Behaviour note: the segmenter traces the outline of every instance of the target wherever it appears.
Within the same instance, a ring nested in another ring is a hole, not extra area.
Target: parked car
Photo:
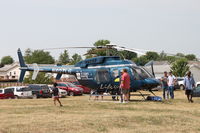
[[[14,94],[12,89],[8,88],[3,88],[5,89],[0,89],[0,99],[7,99],[14,98]]]
[[[12,87],[8,87],[5,89],[12,89],[13,93],[14,93],[15,99],[22,98],[33,98],[32,91],[30,90],[31,89],[26,86],[14,86]]]
[[[193,91],[193,95],[192,93],[193,97],[200,97],[200,86],[196,87]]]
[[[65,90],[68,92],[68,95],[73,96],[78,95],[82,95],[83,93],[83,88],[78,87],[71,83],[67,82],[58,82],[57,85],[58,88]]]
[[[185,89],[184,82],[184,77],[177,77],[177,88],[183,90]]]
[[[48,86],[44,84],[31,84],[27,86],[31,89],[33,96],[33,98],[51,98],[52,96],[52,94],[51,94]]]
[[[198,82],[196,82],[196,87],[200,87],[200,81]]]
[[[90,94],[91,90],[91,89],[82,85],[77,81],[78,82],[71,82],[78,87],[83,88],[83,93],[88,94]]]
[[[69,93],[65,90],[58,88],[59,90],[59,97],[61,98],[65,98],[68,94]],[[50,92],[52,92],[53,87],[51,86],[49,86]]]

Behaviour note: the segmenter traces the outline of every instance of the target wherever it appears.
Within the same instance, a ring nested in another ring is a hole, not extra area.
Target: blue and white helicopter
[[[18,49],[18,55],[21,69],[21,73],[19,81],[22,82],[24,78],[26,71],[33,71],[33,77],[31,78],[35,79],[38,73],[38,72],[57,73],[56,79],[58,80],[61,78],[62,74],[65,74],[74,75],[81,85],[88,87],[94,90],[99,90],[103,92],[109,92],[114,93],[119,92],[120,78],[120,76],[122,69],[127,69],[128,72],[131,78],[131,91],[144,90],[148,90],[153,93],[151,90],[159,85],[160,85],[160,81],[156,79],[155,78],[153,74],[152,74],[144,68],[136,65],[135,63],[129,60],[121,60],[120,57],[114,56],[101,56],[88,59],[86,59],[77,63],[77,64],[72,67],[70,67],[66,65],[58,66],[56,65],[52,67],[53,66],[42,66],[38,67],[38,65],[34,64],[31,66],[26,65],[23,58],[22,53],[20,49]],[[121,49],[123,49],[122,46]]]

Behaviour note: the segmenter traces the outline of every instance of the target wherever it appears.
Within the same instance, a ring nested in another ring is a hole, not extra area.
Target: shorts
[[[54,100],[59,99],[59,96],[53,96],[53,98]]]
[[[122,87],[122,94],[129,94],[129,91],[131,90],[127,89],[123,89]]]
[[[192,95],[193,94],[193,90],[185,90],[185,95]]]

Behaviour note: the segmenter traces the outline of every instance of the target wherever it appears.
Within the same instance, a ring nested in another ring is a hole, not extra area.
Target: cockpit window
[[[114,78],[119,77],[119,73],[118,69],[114,69],[112,72],[112,75]]]
[[[102,70],[97,70],[96,76],[96,80],[98,83],[105,82],[109,82],[110,80],[110,76],[108,70],[104,70],[100,69]]]
[[[131,72],[135,79],[135,80],[139,80],[140,78],[139,74],[137,73],[139,72],[135,72],[137,71],[133,68],[132,70],[131,68]]]
[[[135,73],[136,75],[135,76],[137,80],[137,76],[140,76],[142,78],[150,78],[148,74],[142,69],[140,68],[135,68],[133,69],[137,72]]]

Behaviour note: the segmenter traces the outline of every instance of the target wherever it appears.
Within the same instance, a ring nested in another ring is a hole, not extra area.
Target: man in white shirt
[[[168,81],[168,94],[170,94],[171,99],[174,99],[174,85],[176,81],[176,78],[173,74],[172,76],[172,72],[169,72]]]

